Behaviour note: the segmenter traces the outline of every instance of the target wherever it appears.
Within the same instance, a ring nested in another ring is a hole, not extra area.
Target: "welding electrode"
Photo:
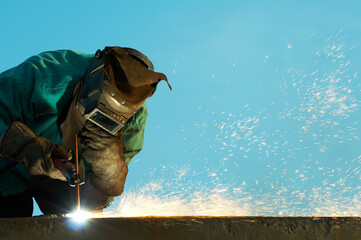
[[[64,159],[53,158],[54,166],[55,168],[61,172],[66,179],[70,186],[75,187],[76,187],[77,210],[80,210],[80,180],[79,171],[78,146],[77,135],[75,135],[75,167],[73,163],[68,160]]]
[[[77,181],[76,182],[76,191],[77,207],[78,212],[80,209],[80,191],[79,184],[80,186],[79,171],[79,167],[78,150],[78,146],[77,135],[75,135],[75,152],[76,158],[75,156],[76,177]]]

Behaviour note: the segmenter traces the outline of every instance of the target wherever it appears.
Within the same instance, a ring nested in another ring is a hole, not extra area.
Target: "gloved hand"
[[[74,158],[72,162],[67,160],[61,159],[53,158],[54,167],[61,172],[63,176],[65,176],[66,179],[70,186],[75,187],[78,182],[81,185],[85,183],[85,167],[83,162],[80,158],[79,161],[78,165],[79,173],[77,176],[76,172],[76,168]]]
[[[13,122],[4,135],[1,146],[1,153],[4,157],[19,163],[24,163],[29,172],[34,175],[45,175],[51,178],[66,181],[65,177],[58,171],[54,168],[53,159],[69,159],[73,156],[60,146],[54,143],[53,143],[42,137],[37,137],[27,126],[20,122]]]
[[[128,170],[123,152],[122,133],[116,137],[110,134],[90,121],[87,121],[79,135],[82,155],[87,162],[91,164],[92,170],[92,174],[90,178],[91,184],[100,192],[108,196],[117,196],[122,194]]]

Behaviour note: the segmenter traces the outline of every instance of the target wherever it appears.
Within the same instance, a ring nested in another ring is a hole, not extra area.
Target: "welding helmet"
[[[103,50],[98,50],[90,63],[87,74],[84,80],[77,85],[74,91],[73,98],[66,120],[62,125],[63,141],[63,147],[67,149],[74,149],[75,144],[74,139],[75,134],[78,134],[87,120],[92,122],[110,134],[116,136],[120,134],[120,130],[124,127],[129,118],[133,116],[136,112],[143,104],[147,98],[152,96],[156,89],[158,83],[162,80],[166,81],[171,89],[166,76],[162,73],[154,72],[154,68],[152,63],[143,53],[131,48],[111,47],[107,47]]]

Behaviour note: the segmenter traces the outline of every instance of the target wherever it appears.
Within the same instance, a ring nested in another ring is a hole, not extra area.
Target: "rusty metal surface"
[[[89,219],[83,229],[79,230],[71,230],[72,224],[68,219],[61,217],[46,217],[3,219],[0,218],[0,239],[88,239],[86,240],[95,239],[278,239],[311,239],[315,240],[320,239],[327,239],[332,240],[341,239],[345,240],[350,239],[360,239],[361,233],[361,218],[351,217],[340,217],[336,218],[328,217],[148,217],[126,218],[101,218]]]

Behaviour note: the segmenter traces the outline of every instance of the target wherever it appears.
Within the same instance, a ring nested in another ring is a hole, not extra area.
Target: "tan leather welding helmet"
[[[103,51],[98,50],[91,61],[86,78],[77,87],[74,92],[74,98],[66,120],[62,126],[63,138],[63,146],[67,148],[71,149],[69,142],[73,143],[71,139],[71,135],[78,134],[86,121],[90,121],[97,125],[112,135],[117,136],[128,120],[140,108],[147,98],[152,96],[156,89],[157,85],[161,80],[165,80],[171,89],[166,76],[162,73],[154,72],[154,68],[151,62],[145,55],[134,49],[117,47],[106,47]]]

